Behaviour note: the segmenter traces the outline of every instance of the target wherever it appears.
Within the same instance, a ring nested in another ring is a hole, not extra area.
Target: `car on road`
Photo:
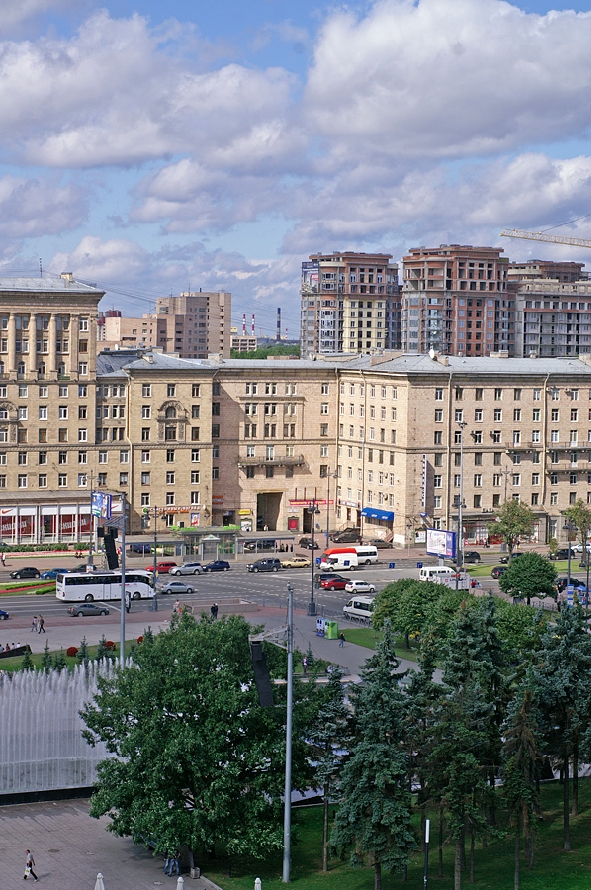
[[[350,579],[340,576],[335,576],[318,581],[318,588],[332,590],[330,591],[346,589],[346,585],[350,583]]]
[[[282,568],[280,560],[277,558],[264,558],[266,559],[261,559],[247,566],[247,571],[255,573],[262,572],[277,572]]]
[[[378,549],[385,549],[392,548],[392,543],[382,538],[375,538],[364,541],[364,545],[376,547]]]
[[[178,564],[174,561],[167,560],[161,561],[156,563],[156,571],[162,574],[169,573],[171,569],[177,567]]]
[[[353,528],[349,527],[341,530],[330,533],[329,538],[336,543],[361,543],[362,538],[357,528]]]
[[[148,555],[152,552],[152,548],[150,544],[144,543],[133,543],[129,545],[128,554],[130,555],[137,554],[144,555]]]
[[[67,614],[74,617],[89,617],[99,615],[103,616],[109,614],[110,611],[106,605],[87,602],[83,602],[69,607],[67,610]]]
[[[216,560],[203,566],[203,571],[207,573],[212,572],[225,572],[231,569],[230,565],[227,561],[223,560]]]
[[[319,545],[317,540],[314,540],[310,537],[302,537],[299,542],[299,546],[305,549],[318,549],[320,545]]]
[[[194,591],[194,587],[185,582],[179,581],[171,581],[159,588],[158,592],[162,594],[171,594],[175,595],[182,594],[192,594]]]
[[[568,584],[568,577],[560,577],[556,579],[555,585],[559,592],[563,591],[567,588]],[[585,590],[586,587],[585,582],[577,578],[571,577],[570,582],[572,586],[576,589],[581,590]]]
[[[73,568],[66,570],[71,573],[92,572],[98,571],[98,568],[95,566],[86,562]]]
[[[569,557],[569,548],[559,548],[555,553],[549,552],[548,555],[548,559],[553,560],[567,560]],[[571,547],[570,551],[571,559],[575,557],[576,553],[575,549]]]
[[[571,549],[575,551],[577,553],[582,553],[583,549],[583,545],[579,541],[579,543],[572,545],[571,544]],[[587,542],[586,547],[587,552],[591,552],[591,542]]]
[[[508,565],[497,565],[492,568],[491,573],[491,578],[498,579],[502,575],[508,570]]]
[[[10,577],[13,579],[40,578],[41,572],[35,567],[25,566],[10,572]]]
[[[500,556],[499,562],[502,564],[508,564],[512,559],[514,560],[523,556],[525,554],[521,551],[513,552],[512,556],[508,553],[501,557]]]
[[[177,576],[180,575],[203,574],[204,569],[201,563],[193,561],[194,562],[186,562],[179,566],[176,565],[169,569],[169,574]]]
[[[355,579],[347,582],[344,589],[349,593],[374,593],[376,589],[374,584],[360,579]]]
[[[477,551],[471,551],[469,550],[464,552],[463,556],[463,560],[464,564],[479,564],[481,561],[481,554]]]
[[[58,574],[64,574],[69,572],[69,569],[65,568],[52,568],[41,573],[41,578],[45,580],[52,580],[56,579]]]
[[[1,609],[0,610],[0,620],[7,620],[9,617],[9,613]]]
[[[306,557],[296,556],[292,556],[288,558],[281,561],[281,563],[284,568],[307,568],[311,567],[311,560]]]
[[[276,547],[276,542],[274,538],[270,539],[258,539],[244,542],[244,552],[274,551]]]

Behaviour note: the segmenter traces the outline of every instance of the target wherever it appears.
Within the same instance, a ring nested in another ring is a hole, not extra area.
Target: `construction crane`
[[[587,248],[591,248],[591,240],[577,238],[565,236],[547,234],[542,232],[533,232],[517,229],[502,229],[500,236],[547,242],[577,246]]]

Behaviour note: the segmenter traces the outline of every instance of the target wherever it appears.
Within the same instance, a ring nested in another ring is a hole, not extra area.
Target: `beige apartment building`
[[[158,298],[156,302],[156,312],[138,317],[127,317],[114,313],[106,313],[101,318],[99,341],[101,349],[157,348],[166,353],[172,353],[184,358],[206,358],[210,354],[219,354],[226,357],[230,356],[231,320],[231,294],[226,292],[199,292],[183,292],[179,296]]]
[[[129,530],[141,531],[143,510],[156,511],[158,526],[303,532],[336,527],[358,525],[366,537],[385,536],[401,547],[420,541],[426,525],[453,529],[457,522],[457,497],[464,497],[464,534],[469,542],[485,541],[493,512],[510,497],[530,505],[536,516],[536,540],[565,539],[563,511],[579,499],[591,504],[591,357],[553,358],[462,357],[392,353],[265,361],[229,360],[217,355],[204,359],[187,359],[153,350],[103,352],[95,361],[97,308],[102,292],[65,278],[0,282],[0,537],[9,542],[80,540],[90,533],[90,497],[93,489],[126,496],[131,506]],[[314,501],[319,512],[312,517],[307,509]]]

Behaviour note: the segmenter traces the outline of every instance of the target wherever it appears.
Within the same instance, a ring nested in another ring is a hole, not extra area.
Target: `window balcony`
[[[258,466],[291,466],[305,466],[306,460],[304,455],[289,456],[285,455],[277,455],[272,458],[267,458],[263,456],[257,457],[247,457],[238,459],[238,467],[242,468]]]

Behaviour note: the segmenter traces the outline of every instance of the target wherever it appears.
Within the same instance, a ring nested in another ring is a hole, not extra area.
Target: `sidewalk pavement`
[[[135,846],[130,838],[119,838],[107,831],[108,819],[95,820],[88,815],[89,801],[82,799],[0,807],[0,816],[2,828],[2,890],[21,890],[34,880],[29,877],[27,885],[23,884],[26,850],[31,849],[36,863],[34,870],[38,877],[41,890],[94,890],[97,874],[103,873],[105,890],[153,890],[155,885],[177,890],[177,876],[165,876],[163,872],[163,858],[140,846]],[[218,886],[205,878],[191,879],[186,872],[183,876],[187,890],[219,890]]]

